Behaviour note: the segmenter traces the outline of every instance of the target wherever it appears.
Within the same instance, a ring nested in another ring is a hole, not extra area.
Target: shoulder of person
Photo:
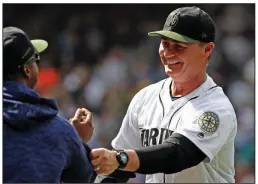
[[[201,124],[202,121],[207,119],[208,121],[212,120],[212,123],[216,123],[219,125],[223,125],[221,126],[230,128],[227,130],[234,129],[235,129],[237,125],[237,121],[235,112],[229,101],[228,103],[226,98],[224,101],[208,100],[203,99],[197,103],[192,103],[186,106],[183,110],[182,114],[187,114],[187,116],[182,116],[182,120],[186,122],[193,123]]]
[[[214,88],[214,90],[211,90],[206,93],[208,93],[206,99],[207,97],[208,102],[212,104],[220,104],[222,105],[229,110],[234,111],[234,109],[232,104],[229,99],[226,95],[221,87],[216,87],[218,88]]]

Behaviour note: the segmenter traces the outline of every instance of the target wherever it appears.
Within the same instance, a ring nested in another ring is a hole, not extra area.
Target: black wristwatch
[[[116,158],[119,164],[118,169],[122,169],[125,168],[129,160],[128,154],[124,151],[122,150],[116,150],[117,152]]]

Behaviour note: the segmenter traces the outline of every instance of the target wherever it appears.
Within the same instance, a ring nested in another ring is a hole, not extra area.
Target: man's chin
[[[165,71],[166,75],[172,78],[177,76],[177,74],[171,70],[169,69],[165,69]]]
[[[181,76],[180,78],[180,73],[176,73],[171,71],[167,72],[169,71],[166,71],[166,75],[174,80],[181,80],[182,78]]]

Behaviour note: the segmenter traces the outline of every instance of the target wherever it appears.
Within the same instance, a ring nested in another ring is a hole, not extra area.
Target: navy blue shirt
[[[88,157],[89,150],[85,149],[84,144],[74,127],[70,125],[68,121],[57,115],[58,109],[55,101],[50,99],[42,98],[32,89],[21,83],[13,81],[4,81],[3,90],[3,182],[13,183],[16,182],[23,183],[27,182],[40,183],[78,182],[83,183],[90,183],[94,182],[96,175]]]

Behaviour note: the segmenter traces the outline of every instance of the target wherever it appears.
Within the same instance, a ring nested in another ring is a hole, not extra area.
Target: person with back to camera
[[[93,134],[92,115],[87,109],[80,108],[76,111],[75,116],[71,118],[70,123],[65,119],[57,115],[58,109],[55,101],[50,99],[42,98],[34,89],[37,83],[40,58],[39,53],[45,50],[49,44],[43,40],[30,40],[25,32],[18,28],[14,27],[7,27],[3,29],[3,183],[23,183],[27,182],[38,183],[51,183],[68,182],[91,183],[96,179],[96,174],[89,159],[90,148],[86,144]],[[73,126],[83,128],[84,135],[81,139]]]

